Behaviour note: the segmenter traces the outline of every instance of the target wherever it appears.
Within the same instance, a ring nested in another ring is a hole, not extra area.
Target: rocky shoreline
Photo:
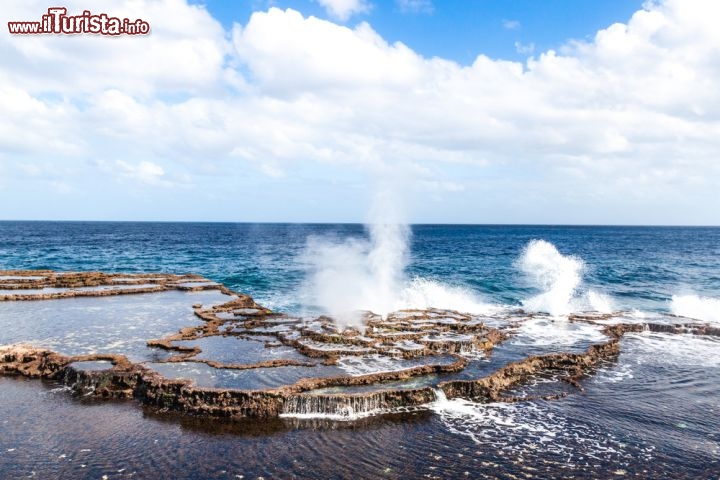
[[[604,363],[614,361],[620,353],[620,339],[625,333],[645,331],[720,336],[720,329],[706,325],[628,324],[602,325],[603,315],[572,316],[568,321],[589,323],[601,327],[607,341],[590,345],[584,352],[534,355],[504,365],[488,375],[476,379],[440,381],[437,385],[412,388],[385,388],[384,384],[436,374],[460,372],[467,367],[469,353],[491,355],[494,348],[512,335],[511,331],[490,327],[480,319],[457,312],[432,309],[396,312],[385,318],[365,313],[365,332],[354,329],[339,331],[332,319],[321,317],[309,321],[273,312],[256,303],[251,297],[237,293],[197,275],[74,273],[60,273],[49,271],[0,271],[0,301],[49,301],[80,296],[129,295],[171,290],[191,291],[216,289],[229,296],[228,302],[206,308],[199,304],[193,305],[193,312],[201,322],[160,339],[148,339],[147,346],[170,354],[161,363],[197,362],[216,369],[243,370],[294,366],[305,367],[336,365],[341,357],[374,356],[402,362],[424,359],[427,363],[396,369],[362,374],[305,378],[279,387],[262,389],[202,388],[189,379],[167,378],[144,364],[131,362],[126,356],[118,354],[65,355],[39,346],[16,344],[0,347],[0,375],[52,380],[69,387],[79,394],[101,398],[135,399],[143,405],[162,411],[229,419],[249,417],[262,418],[318,412],[349,416],[360,411],[371,413],[426,407],[441,396],[483,402],[511,402],[561,398],[566,392],[537,395],[514,395],[512,390],[539,375],[550,375],[580,390],[582,379]],[[175,343],[211,337],[264,338],[266,348],[291,347],[308,360],[283,358],[243,363],[198,358],[202,348]],[[350,393],[316,393],[320,389],[370,386],[373,390]],[[81,362],[107,362],[107,368],[84,369]]]

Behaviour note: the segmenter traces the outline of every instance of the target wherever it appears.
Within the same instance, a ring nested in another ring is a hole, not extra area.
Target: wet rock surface
[[[113,274],[98,272],[57,272],[49,270],[26,271],[22,270],[0,270],[0,301],[35,300],[46,300],[86,296],[102,296],[126,294],[151,293],[169,290],[192,291],[211,289],[218,289],[228,294],[233,293],[223,286],[197,275],[145,274]]]
[[[383,318],[366,311],[363,317],[364,331],[353,329],[340,330],[330,317],[302,318],[276,313],[256,303],[252,298],[195,275],[72,273],[45,271],[0,271],[0,301],[49,301],[78,296],[129,295],[173,290],[190,291],[216,289],[228,296],[225,303],[211,306],[189,305],[199,322],[164,337],[147,340],[147,346],[167,354],[156,359],[155,364],[201,364],[224,372],[301,366],[314,374],[271,388],[215,388],[199,386],[189,378],[169,378],[145,363],[134,363],[123,355],[111,353],[64,355],[35,344],[13,344],[0,347],[0,375],[57,380],[78,394],[100,398],[135,399],[151,409],[205,417],[226,418],[329,415],[340,418],[350,418],[422,408],[442,398],[462,398],[478,402],[514,402],[541,399],[550,400],[569,395],[566,389],[534,395],[515,395],[515,388],[537,378],[548,378],[582,391],[582,379],[603,365],[614,361],[620,353],[620,339],[625,333],[646,331],[676,334],[720,336],[720,328],[697,324],[621,323],[605,324],[613,315],[588,314],[574,316],[564,321],[593,325],[605,340],[589,345],[584,352],[561,352],[533,355],[503,365],[481,378],[445,380],[441,376],[463,371],[471,361],[491,356],[494,348],[513,338],[518,326],[534,316],[520,311],[503,313],[504,318],[487,319],[452,311],[434,309],[398,311]],[[202,349],[214,339],[226,339],[238,352],[224,350],[216,359]],[[372,364],[368,371],[343,371],[349,358]],[[437,378],[432,385],[397,387],[398,383],[419,378]],[[368,386],[368,390],[343,393],[343,389]]]

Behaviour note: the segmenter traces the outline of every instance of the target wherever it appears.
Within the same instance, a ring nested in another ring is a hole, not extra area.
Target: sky
[[[8,21],[38,21],[52,4],[31,0],[6,0],[0,18],[0,220],[126,220],[264,222],[364,222],[376,191],[388,191],[405,221],[415,223],[540,224],[720,225],[720,28],[720,3],[701,0],[478,0],[470,1],[409,0],[205,0],[65,1],[69,14],[91,13],[148,21],[150,35],[11,35],[6,27]]]

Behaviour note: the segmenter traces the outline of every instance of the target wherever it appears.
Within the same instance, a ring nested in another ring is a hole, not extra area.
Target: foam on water
[[[720,299],[705,297],[694,295],[673,295],[671,303],[671,311],[676,315],[714,323],[720,323]]]
[[[553,244],[544,240],[531,240],[525,248],[516,265],[542,293],[526,299],[522,302],[524,308],[529,311],[549,313],[554,316],[560,316],[580,311],[594,311],[608,314],[614,310],[613,302],[609,296],[591,289],[581,293],[582,281],[582,274],[585,268],[583,260],[575,256],[561,254]]]
[[[358,376],[373,373],[400,370],[399,363],[396,359],[389,357],[378,355],[369,355],[365,357],[341,357],[337,363],[338,367],[351,376]]]
[[[410,229],[397,212],[397,199],[387,190],[376,195],[367,227],[368,239],[349,238],[342,241],[335,241],[325,238],[310,237],[301,259],[307,268],[307,277],[303,296],[337,320],[341,327],[363,328],[361,311],[368,311],[385,316],[393,311],[411,308],[445,308],[471,313],[487,313],[494,308],[482,302],[471,292],[463,288],[448,286],[433,280],[418,278],[407,280],[405,270],[409,260],[409,247]]]
[[[376,409],[364,411],[355,411],[351,408],[345,408],[343,409],[339,409],[337,413],[312,412],[308,413],[282,413],[278,416],[282,418],[304,420],[323,420],[339,422],[352,422],[366,418],[373,417],[378,415],[396,413],[400,413],[400,410],[382,409]]]
[[[404,272],[408,260],[409,228],[387,209],[381,207],[393,203],[384,193],[376,197],[371,221],[367,227],[369,239],[349,238],[339,242],[323,238],[309,237],[303,257],[304,262],[309,268],[305,289],[312,302],[334,317],[343,328],[351,326],[362,328],[360,310],[368,310],[383,315],[393,311],[402,285]]]
[[[585,296],[589,310],[601,313],[611,313],[616,310],[614,303],[609,295],[590,289]]]
[[[487,315],[497,313],[502,310],[501,306],[484,303],[479,297],[468,289],[461,287],[449,286],[437,281],[419,277],[415,277],[401,290],[399,300],[396,304],[396,310],[405,309],[415,309],[446,308],[466,313]]]
[[[627,351],[626,355],[635,359],[635,363],[647,363],[709,367],[720,368],[720,342],[717,338],[700,336],[688,334],[672,334],[643,332],[626,334]]]
[[[627,381],[632,381],[634,378],[634,373],[630,364],[624,363],[623,364],[608,368],[599,368],[595,373],[591,381],[591,382],[600,384],[605,383],[610,383],[612,384]]]
[[[584,347],[587,343],[597,343],[607,341],[607,337],[601,332],[601,327],[587,323],[571,322],[561,318],[535,317],[521,323],[516,333],[509,342],[513,344],[527,346],[561,346],[566,347],[580,344]]]
[[[450,432],[468,437],[478,444],[498,448],[503,451],[524,452],[538,451],[545,456],[559,456],[567,459],[568,467],[573,462],[587,462],[593,459],[613,459],[617,461],[632,461],[637,452],[627,451],[625,444],[600,429],[589,424],[583,424],[569,419],[542,403],[534,402],[512,403],[490,403],[480,404],[460,399],[439,399],[429,407],[439,416],[441,421]],[[650,459],[652,448],[640,452],[646,459]]]
[[[661,312],[649,312],[636,309],[628,311],[615,311],[612,316],[604,318],[597,318],[593,319],[596,324],[609,325],[622,323],[635,324],[643,324],[652,323],[673,325],[679,323],[677,317]]]
[[[401,221],[393,207],[393,201],[385,193],[377,196],[370,223],[366,226],[369,239],[349,238],[339,241],[313,237],[309,238],[302,258],[307,270],[307,278],[303,291],[310,304],[319,308],[337,320],[341,327],[363,328],[361,311],[368,311],[385,316],[394,310],[444,308],[472,314],[494,314],[511,307],[488,304],[481,300],[476,293],[464,287],[447,285],[437,280],[422,277],[406,278],[405,270],[409,261],[410,228]],[[529,242],[515,264],[541,292],[522,301],[523,308],[529,311],[561,316],[576,312],[594,312],[609,313],[615,310],[612,299],[606,294],[583,286],[583,273],[585,265],[582,259],[573,255],[562,255],[551,242],[536,239]]]
[[[576,257],[562,255],[553,244],[543,240],[532,240],[527,245],[517,263],[520,270],[528,276],[543,292],[524,301],[523,306],[528,310],[545,312],[555,315],[563,315],[571,312],[570,302],[581,283],[582,278],[581,274],[584,267],[582,260]]]
[[[356,412],[349,408],[336,413],[323,413],[319,412],[305,413],[281,413],[279,417],[288,419],[309,420],[322,420],[342,422],[351,422],[378,415],[388,413],[393,413],[389,410],[383,410],[379,409],[370,411]]]
[[[638,381],[636,377],[638,366],[658,366],[678,368],[688,367],[703,368],[720,368],[720,339],[687,334],[677,334],[655,333],[647,331],[638,333],[626,333],[623,339],[621,362],[611,367],[603,367],[597,370],[589,382],[596,383],[609,383],[630,382],[629,385],[633,385]]]
[[[391,372],[400,371],[421,365],[434,364],[447,364],[453,361],[452,357],[443,357],[439,356],[427,358],[406,360],[406,359],[390,357],[383,355],[374,354],[363,356],[348,356],[339,358],[336,366],[351,376],[358,376],[383,372]]]

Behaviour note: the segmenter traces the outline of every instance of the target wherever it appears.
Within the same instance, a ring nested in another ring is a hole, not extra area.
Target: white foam
[[[524,455],[534,451],[544,456],[548,454],[567,456],[568,460],[574,456],[611,459],[615,461],[628,461],[634,459],[640,453],[646,461],[651,459],[652,446],[633,452],[628,451],[625,444],[618,441],[604,431],[596,429],[591,425],[571,420],[537,402],[507,403],[490,403],[480,404],[458,399],[437,401],[430,406],[450,432],[471,438],[474,442],[486,448],[497,448],[506,455],[510,450],[520,452]]]
[[[415,412],[428,409],[426,405],[421,405],[417,406],[388,408],[379,408],[368,410],[361,410],[355,411],[352,407],[341,408],[336,413],[316,412],[303,413],[289,412],[280,413],[278,417],[285,418],[303,420],[321,420],[337,422],[351,422],[370,417],[387,414]]]
[[[544,292],[523,301],[523,307],[529,310],[549,313],[553,315],[564,315],[572,312],[571,301],[582,280],[581,274],[584,267],[582,260],[576,257],[562,255],[552,243],[542,240],[532,240],[525,248],[517,263],[518,267]]]
[[[686,334],[672,334],[644,332],[640,333],[629,333],[625,335],[627,341],[624,345],[626,358],[635,358],[635,363],[642,364],[650,363],[654,364],[681,365],[707,367],[720,367],[720,342],[717,338]]]
[[[544,443],[549,441],[564,429],[563,423],[552,421],[539,421],[531,415],[538,412],[538,407],[534,403],[519,404],[501,403],[503,402],[480,404],[461,399],[453,399],[433,403],[431,407],[448,427],[451,432],[468,436],[479,443],[497,436],[500,430],[507,434],[521,432],[535,434],[537,440]]]
[[[305,288],[312,302],[334,317],[343,328],[352,326],[363,329],[361,311],[367,310],[384,315],[394,310],[403,280],[404,270],[408,261],[409,227],[399,221],[397,210],[393,208],[397,203],[390,190],[377,193],[371,213],[371,221],[367,227],[369,240],[350,238],[340,242],[310,237],[303,257],[310,270]]]
[[[609,295],[598,292],[594,290],[589,290],[586,295],[589,306],[591,311],[602,313],[611,313],[617,310],[615,309],[614,303]]]
[[[606,325],[619,324],[619,323],[642,324],[652,323],[665,324],[677,324],[679,320],[675,317],[661,312],[651,312],[635,309],[628,311],[614,311],[614,316],[607,318],[597,318],[593,319],[595,323]]]
[[[598,369],[592,379],[592,383],[616,383],[628,381],[634,379],[634,373],[631,366],[625,363],[623,364],[617,365],[611,368],[602,368]]]
[[[720,323],[720,299],[699,296],[690,294],[692,295],[673,295],[671,303],[671,310],[676,315],[713,323]]]
[[[590,312],[611,313],[616,310],[611,296],[590,288],[582,292],[582,276],[585,266],[583,260],[575,256],[561,254],[553,244],[544,240],[531,240],[525,248],[516,265],[542,293],[531,297],[522,302],[523,308],[529,311],[547,313],[554,316],[561,316],[576,312]]]
[[[465,288],[445,285],[437,281],[418,277],[406,284],[400,293],[399,300],[396,305],[396,310],[405,309],[418,309],[423,310],[431,308],[449,309],[466,313],[487,315],[497,313],[502,309],[502,307],[483,302],[476,294]]]
[[[512,344],[527,346],[568,346],[593,342],[602,342],[608,339],[601,331],[601,327],[587,323],[571,322],[561,318],[545,318],[539,317],[526,320],[519,327],[516,334],[511,340]]]
[[[68,386],[69,385],[66,385],[57,387],[51,389],[46,392],[41,393],[41,395],[48,394],[62,394],[70,392],[72,392],[72,387]]]
[[[426,309],[431,307],[457,310],[470,313],[488,313],[493,307],[482,302],[471,292],[463,288],[448,286],[433,280],[418,278],[408,281],[404,273],[408,262],[410,228],[402,222],[396,208],[397,200],[391,192],[385,191],[376,196],[367,228],[369,239],[348,238],[342,241],[313,237],[309,238],[302,260],[307,267],[308,273],[303,296],[337,320],[341,327],[355,327],[363,330],[361,311],[369,311],[384,316],[396,310],[412,308]]]
[[[629,312],[627,316],[632,319],[639,321],[645,320],[651,316],[652,315],[648,312],[643,311],[638,309],[634,309]]]
[[[368,355],[363,357],[358,356],[342,357],[336,362],[338,367],[351,376],[357,376],[385,372],[401,371],[410,367],[404,360],[382,355]]]
[[[324,420],[333,421],[350,422],[386,413],[392,413],[392,411],[380,409],[366,412],[355,412],[351,409],[348,409],[341,413],[324,413],[320,412],[308,413],[281,413],[278,417],[285,418],[292,418],[302,420]]]

